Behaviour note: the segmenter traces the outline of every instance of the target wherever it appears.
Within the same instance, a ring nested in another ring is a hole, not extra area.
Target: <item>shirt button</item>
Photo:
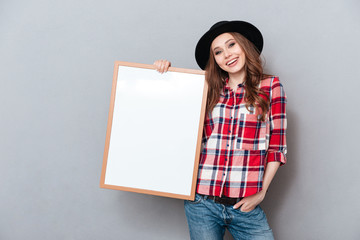
[[[231,133],[231,131],[228,132]]]

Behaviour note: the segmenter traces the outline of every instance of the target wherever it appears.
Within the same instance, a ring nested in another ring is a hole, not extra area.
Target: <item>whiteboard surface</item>
[[[204,75],[179,72],[169,72],[161,74],[152,69],[123,66],[119,66],[110,141],[105,178],[105,184],[185,195],[190,195],[192,184],[201,109],[203,96],[204,82]]]

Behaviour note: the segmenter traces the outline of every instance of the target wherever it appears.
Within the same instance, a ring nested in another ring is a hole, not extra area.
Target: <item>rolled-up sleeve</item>
[[[270,134],[269,145],[267,153],[267,162],[279,161],[281,165],[285,164],[287,160],[286,155],[287,151],[286,136],[287,121],[286,114],[286,106],[287,100],[285,92],[281,83],[280,82],[278,77],[274,77],[271,84],[270,91],[270,105],[269,114]]]

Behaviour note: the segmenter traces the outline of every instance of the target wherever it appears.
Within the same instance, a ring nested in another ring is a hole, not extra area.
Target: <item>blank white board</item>
[[[161,74],[154,70],[153,65],[122,62],[115,62],[114,75],[102,172],[100,187],[185,199],[194,199],[198,165],[206,101],[207,86],[205,82],[203,71],[175,68],[170,68],[167,73]]]

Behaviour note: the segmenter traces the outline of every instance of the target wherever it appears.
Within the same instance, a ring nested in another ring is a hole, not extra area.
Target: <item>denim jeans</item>
[[[261,240],[272,240],[274,239],[272,231],[268,224],[265,214],[259,205],[253,210],[249,212],[243,212],[239,209],[233,209],[233,206],[216,203],[212,200],[207,198],[207,196],[203,196],[196,194],[196,197],[194,201],[185,200],[185,212],[190,232],[190,236],[192,240],[222,240],[226,229],[227,228],[235,240],[242,239]]]

